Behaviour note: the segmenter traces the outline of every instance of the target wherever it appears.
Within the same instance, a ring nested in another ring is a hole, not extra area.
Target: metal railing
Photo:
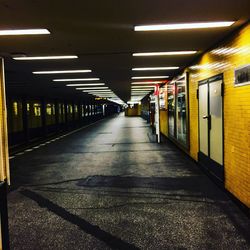
[[[4,250],[8,250],[10,249],[9,242],[9,234],[8,219],[7,200],[7,183],[5,182],[0,182],[0,218],[1,230],[2,248]],[[1,240],[0,239],[0,244],[1,244]],[[0,245],[0,250],[1,248],[1,246]]]

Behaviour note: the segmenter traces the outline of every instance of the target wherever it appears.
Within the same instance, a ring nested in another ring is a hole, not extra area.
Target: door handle
[[[211,130],[211,116],[209,115],[201,117],[204,119],[207,119],[208,121],[208,129]]]

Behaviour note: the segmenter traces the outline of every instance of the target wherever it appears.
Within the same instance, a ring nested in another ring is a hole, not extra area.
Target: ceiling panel
[[[77,74],[73,77],[81,77],[86,76],[99,77],[121,98],[125,101],[130,100],[130,85],[132,76],[151,74],[147,72],[131,72],[132,67],[167,66],[174,66],[185,67],[201,53],[218,42],[249,19],[250,0],[222,0],[218,1],[196,0],[185,1],[181,0],[166,1],[132,0],[122,1],[116,0],[96,1],[98,0],[87,1],[44,0],[10,1],[0,1],[0,29],[21,28],[47,28],[51,31],[51,35],[12,37],[0,37],[0,53],[6,60],[7,93],[20,93],[28,95],[34,95],[73,96],[85,95],[68,87],[63,83],[52,83],[53,76],[39,75],[32,75],[33,70],[93,69],[93,74]],[[189,31],[133,32],[134,25],[207,21],[229,21],[231,20],[238,21],[232,27]],[[75,54],[80,58],[75,60],[18,62],[11,59],[12,54],[38,55]],[[199,50],[197,55],[169,57],[132,57],[132,53],[137,52],[171,51],[173,50]],[[179,71],[170,71],[168,72],[154,72],[154,74],[174,75]],[[64,77],[72,78],[72,74]]]

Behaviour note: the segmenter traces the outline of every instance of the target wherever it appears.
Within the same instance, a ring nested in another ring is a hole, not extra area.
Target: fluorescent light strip
[[[82,84],[67,84],[66,86],[70,87],[74,87],[89,86],[94,86],[92,87],[98,86],[102,86],[106,84],[104,83],[86,83]]]
[[[138,77],[132,77],[131,79],[135,80],[138,79],[160,79],[169,78],[169,76],[142,76]]]
[[[113,95],[111,96],[115,95],[111,92],[87,92],[83,91],[83,92],[88,93],[94,95]]]
[[[105,94],[93,93],[89,93],[87,94],[96,96],[109,97],[115,97],[115,95],[111,94]]]
[[[108,89],[108,87],[89,87],[85,88],[76,88],[76,90],[97,90]]]
[[[154,89],[155,86],[132,86],[131,89]]]
[[[169,24],[151,25],[147,25],[135,26],[134,29],[136,31],[154,31],[169,30],[173,30],[192,29],[202,29],[213,28],[228,27],[234,24],[236,22],[232,21],[225,21],[221,22],[205,22],[189,23],[185,23]]]
[[[142,90],[146,91],[150,91],[151,89],[155,89],[153,88],[148,89],[150,88],[142,88],[140,89],[131,89],[131,91],[144,91]]]
[[[136,71],[146,71],[161,70],[172,70],[179,69],[179,67],[143,67],[141,68],[134,68],[131,70]]]
[[[37,35],[50,34],[49,30],[45,29],[11,29],[9,30],[0,30],[0,36],[5,36],[5,35],[9,36],[10,34],[10,36],[15,35],[13,36],[18,35]]]
[[[133,82],[130,84],[134,85],[139,84],[137,85],[144,84],[161,84],[165,82],[163,81],[146,81],[142,82]]]
[[[95,96],[106,97],[117,97],[113,94],[100,94],[96,93],[98,94],[92,93],[88,93]]]
[[[108,90],[85,90],[82,92],[96,93],[114,93],[112,91]]]
[[[85,91],[97,91],[95,92],[100,91],[102,92],[107,91],[105,92],[109,91],[110,92],[112,90],[108,89],[103,89],[97,90],[91,89],[93,90],[90,89]]]
[[[26,56],[13,57],[14,60],[54,60],[69,59],[76,59],[79,57],[75,55],[67,55],[65,56],[36,56],[32,57]]]
[[[101,79],[99,78],[75,78],[73,79],[55,79],[52,81],[57,82],[67,82],[82,81],[97,81]]]
[[[105,96],[106,95],[111,96],[115,96],[114,93],[105,93],[93,92],[89,92],[90,94],[95,95],[101,95]]]
[[[190,55],[195,54],[198,52],[196,51],[170,51],[168,52],[156,52],[140,53],[133,53],[133,56],[137,57],[144,56],[163,56],[180,55]]]
[[[149,92],[153,90],[154,89],[132,89],[131,92],[139,92],[137,93],[142,92]]]
[[[152,92],[150,91],[132,91],[131,94],[146,94]]]
[[[76,73],[89,73],[93,71],[91,70],[63,70],[59,71],[34,71],[33,74],[61,74]]]
[[[151,91],[155,89],[153,88],[151,89],[134,89],[130,90],[134,92],[135,91]]]

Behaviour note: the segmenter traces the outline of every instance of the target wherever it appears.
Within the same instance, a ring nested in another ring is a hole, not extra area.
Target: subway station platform
[[[42,144],[15,155],[11,158],[12,190],[8,197],[10,237],[11,249],[102,249],[245,249],[249,249],[249,221],[245,214],[236,206],[223,190],[219,188],[199,169],[198,165],[170,142],[157,144],[148,124],[141,117],[126,117],[123,114],[99,121],[78,131]]]

